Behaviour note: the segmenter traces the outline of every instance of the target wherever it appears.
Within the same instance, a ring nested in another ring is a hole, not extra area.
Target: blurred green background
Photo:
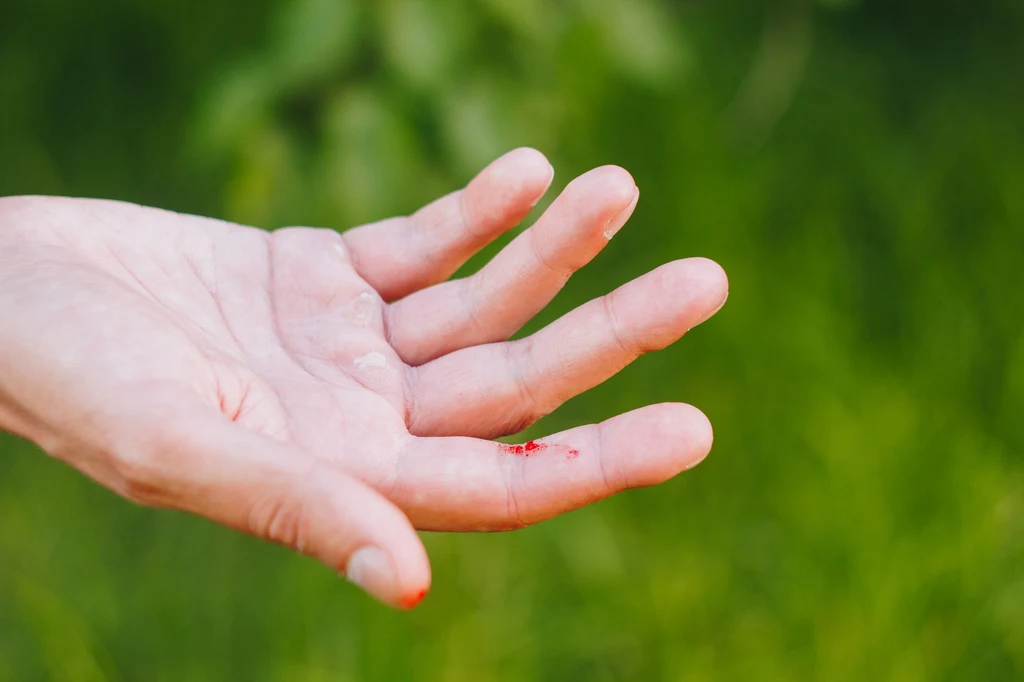
[[[116,198],[269,227],[292,224],[344,227],[410,210],[464,183],[490,159],[519,144],[539,147],[557,166],[556,189],[587,167],[616,162],[633,172],[643,196],[634,218],[593,265],[579,274],[533,327],[667,260],[690,255],[712,256],[729,271],[733,291],[726,309],[670,349],[647,357],[529,430],[530,437],[600,419],[651,402],[682,399],[704,408],[716,426],[716,449],[702,466],[663,486],[629,493],[519,533],[427,536],[436,585],[423,606],[408,615],[385,610],[312,562],[188,516],[133,507],[13,438],[0,437],[0,681],[345,680],[1024,680],[1024,4],[1018,0],[706,1],[602,0],[377,0],[1,0],[0,5],[0,194],[43,193]]]

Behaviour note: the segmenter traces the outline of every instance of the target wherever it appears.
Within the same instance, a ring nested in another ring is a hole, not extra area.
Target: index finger
[[[694,407],[674,402],[644,407],[597,424],[579,427],[521,445],[509,445],[466,437],[414,438],[403,452],[394,483],[386,494],[405,511],[416,527],[425,530],[452,531],[487,531],[519,528],[583,506],[623,490],[660,483],[699,463],[709,453],[714,435],[706,417]]]

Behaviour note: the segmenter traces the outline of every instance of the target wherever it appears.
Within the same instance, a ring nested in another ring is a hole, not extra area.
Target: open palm
[[[546,190],[553,171],[540,153],[523,148],[500,158],[461,191],[444,197],[413,214],[347,231],[291,227],[271,232],[117,202],[48,198],[10,198],[0,201],[0,423],[136,502],[188,510],[318,557],[388,603],[412,606],[430,586],[429,564],[413,527],[430,530],[489,530],[522,527],[628,488],[660,482],[703,459],[711,445],[711,429],[701,412],[682,404],[658,404],[516,447],[487,440],[519,431],[573,396],[607,379],[643,352],[665,347],[718,309],[727,295],[722,269],[703,258],[672,262],[576,310],[526,339],[507,340],[552,299],[572,273],[593,258],[628,218],[639,196],[630,175],[615,167],[599,168],[573,181],[543,216],[472,277],[444,281],[477,250],[521,221]]]

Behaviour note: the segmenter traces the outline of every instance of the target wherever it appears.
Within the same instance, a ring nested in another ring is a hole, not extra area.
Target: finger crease
[[[507,345],[507,359],[506,363],[521,401],[528,406],[523,412],[528,416],[531,423],[544,416],[545,413],[526,375],[525,365],[531,364],[532,350],[532,341],[528,338]],[[513,355],[513,350],[522,349],[517,351],[518,358]]]
[[[635,357],[640,354],[627,343],[621,331],[621,327],[615,314],[612,299],[612,294],[608,294],[601,299],[604,314],[608,323],[609,330],[614,341],[618,346],[626,357]]]
[[[602,481],[605,491],[614,492],[618,489],[613,487],[608,474],[607,465],[607,454],[604,435],[605,425],[602,423],[597,425],[597,453],[598,465]]]
[[[472,331],[479,333],[486,329],[479,317],[479,309],[478,302],[479,298],[476,294],[479,284],[478,278],[474,275],[464,279],[455,286],[459,286],[459,295],[465,311],[465,321]]]
[[[404,420],[407,430],[413,434],[421,432],[416,423],[417,418],[422,414],[419,404],[419,390],[418,386],[420,377],[420,371],[419,367],[409,366],[405,372],[403,385],[405,393],[405,405]]]
[[[497,452],[497,463],[506,487],[506,516],[511,522],[512,527],[522,528],[528,525],[522,515],[518,499],[515,490],[515,475],[511,467],[505,466],[507,458],[503,455],[500,449]]]
[[[460,227],[463,234],[470,237],[469,241],[473,241],[480,237],[471,231],[470,226],[472,224],[469,219],[468,213],[465,200],[465,190],[459,191],[456,203],[461,223]]]
[[[542,254],[536,242],[536,236],[539,232],[534,229],[527,230],[527,239],[528,245],[536,261],[545,269],[551,272],[564,281],[568,280],[572,273],[571,269],[563,267],[558,267]]]

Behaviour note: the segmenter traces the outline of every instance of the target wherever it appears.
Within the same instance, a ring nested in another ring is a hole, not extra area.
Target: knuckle
[[[572,274],[573,268],[560,263],[553,256],[549,255],[544,245],[539,242],[543,239],[543,231],[530,229],[527,233],[527,242],[534,260],[542,269],[554,275],[557,279],[560,288],[568,281]]]
[[[601,299],[603,312],[605,319],[609,335],[612,341],[625,357],[629,358],[634,357],[640,353],[634,346],[630,339],[623,333],[623,328],[616,310],[617,297],[614,292],[606,295]]]
[[[597,458],[598,466],[602,488],[606,495],[622,489],[623,487],[610,470],[609,454],[605,442],[604,426],[598,424],[597,431],[597,446],[596,450],[598,454]]]
[[[165,478],[160,461],[155,452],[148,447],[134,442],[129,443],[118,442],[106,447],[107,458],[112,464],[117,476],[116,492],[130,501],[146,506],[157,506],[166,498],[164,482]]]
[[[479,274],[474,274],[464,279],[457,290],[465,313],[466,333],[471,337],[482,337],[487,335],[488,326],[480,317],[481,302]]]
[[[146,506],[166,506],[174,503],[175,487],[181,487],[174,470],[188,465],[183,459],[187,455],[185,442],[166,424],[140,416],[129,430],[121,426],[102,438],[101,450],[106,461],[110,463],[116,475],[116,491],[130,501]]]
[[[516,342],[511,343],[506,346],[506,355],[504,364],[510,376],[512,386],[520,408],[518,417],[508,420],[511,426],[517,426],[520,430],[546,416],[551,410],[545,408],[544,404],[535,391],[534,383],[531,379],[533,364],[533,337],[527,337]]]
[[[310,485],[318,476],[318,468],[313,466],[298,480],[282,479],[279,485],[267,489],[250,507],[246,531],[255,536],[290,548],[303,554],[315,554],[315,548],[310,545],[314,537],[313,526],[315,495],[311,494]]]
[[[303,503],[279,494],[272,494],[255,503],[250,511],[248,532],[253,535],[290,548],[302,553],[308,551],[307,540],[309,536],[306,510]]]
[[[516,530],[524,528],[529,525],[523,514],[520,501],[517,495],[515,477],[507,473],[505,482],[506,492],[506,498],[505,513],[499,528],[503,530]]]

